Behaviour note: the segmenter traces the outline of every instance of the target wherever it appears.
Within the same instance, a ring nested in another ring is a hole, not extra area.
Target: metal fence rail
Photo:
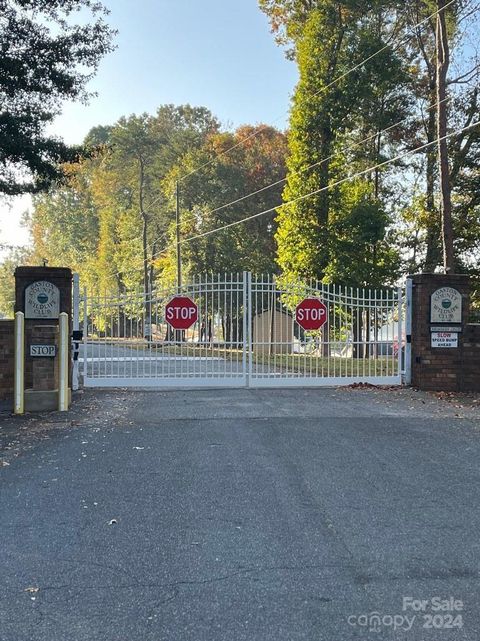
[[[196,277],[179,290],[169,289],[146,293],[124,294],[114,297],[85,295],[83,300],[84,322],[83,368],[84,384],[88,386],[133,386],[147,387],[191,385],[241,385],[246,383],[246,351],[243,336],[246,308],[245,278],[243,274]],[[165,320],[165,306],[175,294],[187,295],[198,305],[199,319],[191,329],[180,332],[173,331]]]
[[[364,381],[379,384],[397,384],[401,383],[404,309],[401,290],[392,288],[376,289],[361,289],[315,282],[287,282],[269,275],[254,276],[246,273],[206,275],[193,278],[179,290],[171,288],[152,292],[123,293],[116,296],[84,294],[82,301],[84,338],[80,358],[84,385],[110,387],[234,386],[333,385]],[[188,295],[198,307],[198,319],[189,330],[173,331],[165,319],[165,306],[174,295]],[[301,299],[312,297],[321,299],[328,308],[327,322],[320,331],[305,332],[295,320],[295,307]]]
[[[278,385],[328,385],[367,381],[377,384],[401,383],[402,307],[402,291],[397,289],[363,289],[323,283],[312,281],[308,283],[291,283],[267,276],[253,278],[251,288],[251,305],[253,320],[253,340],[250,355],[252,384],[259,386]],[[304,298],[318,298],[326,304],[328,311],[327,321],[320,331],[305,332],[296,321],[294,311],[297,304]]]

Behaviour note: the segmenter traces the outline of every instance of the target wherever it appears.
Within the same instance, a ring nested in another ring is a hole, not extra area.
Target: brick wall
[[[44,390],[53,390],[58,388],[58,382],[57,359],[48,357],[31,357],[26,352],[25,373],[25,389]],[[35,345],[56,345],[58,350],[58,325],[35,325],[33,320],[26,324],[25,335],[26,346]]]
[[[480,325],[468,325],[469,311],[469,277],[465,275],[422,274],[413,276],[412,325],[412,384],[423,390],[463,391],[480,390]],[[430,318],[430,303],[432,293],[442,287],[451,287],[459,291],[462,296],[462,316],[461,331],[458,336],[458,348],[432,348],[431,343]]]
[[[480,391],[480,324],[467,324],[464,337],[463,348],[464,359],[462,363],[461,371],[462,381],[462,388],[466,391]]]
[[[0,320],[0,400],[13,399],[14,375],[14,320]]]

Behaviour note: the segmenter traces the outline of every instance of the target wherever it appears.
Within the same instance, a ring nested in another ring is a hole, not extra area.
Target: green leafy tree
[[[304,29],[294,42],[300,78],[293,100],[289,138],[288,181],[284,193],[286,204],[278,210],[278,262],[285,276],[322,279],[327,272],[330,261],[336,258],[331,253],[337,245],[330,237],[330,212],[333,195],[332,182],[346,177],[345,168],[364,170],[382,160],[383,146],[391,145],[396,132],[393,127],[388,137],[382,137],[381,131],[394,123],[405,113],[406,101],[401,90],[405,77],[401,62],[389,48],[384,48],[390,25],[385,12],[380,11],[376,3],[338,3],[326,1],[316,3],[304,18]],[[341,146],[366,138],[372,141],[370,145],[358,145],[358,150],[346,157]],[[373,170],[364,180],[373,183],[376,198],[381,198],[380,172]],[[364,65],[359,63],[383,48],[382,52]],[[348,71],[356,64],[360,65],[353,74]],[[372,4],[376,11],[367,13]]]
[[[52,266],[68,266],[81,275],[83,286],[92,286],[96,279],[95,267],[99,230],[99,224],[97,212],[90,189],[92,177],[91,164],[85,162],[79,165],[64,166],[63,170],[66,177],[59,186],[49,193],[34,196],[32,213],[26,216],[26,222],[31,234],[33,247],[30,258],[37,264],[41,264],[44,259]]]
[[[161,241],[165,242],[167,232],[174,215],[171,203],[171,194],[163,193],[162,182],[166,175],[185,153],[200,145],[219,127],[218,122],[207,109],[199,107],[164,105],[153,115],[144,114],[121,119],[113,125],[94,127],[83,142],[89,149],[88,157],[62,168],[67,179],[53,186],[48,194],[36,196],[34,210],[29,222],[34,242],[35,255],[38,259],[47,258],[51,265],[66,264],[81,272],[83,282],[101,292],[115,292],[147,286],[153,277],[152,257]]]
[[[274,208],[281,200],[282,187],[285,176],[286,139],[284,134],[272,127],[259,125],[239,127],[233,134],[223,133],[210,136],[202,148],[185,156],[180,165],[174,169],[168,179],[164,191],[171,193],[176,180],[186,176],[180,182],[182,211],[181,220],[181,239],[201,236],[190,242],[182,243],[181,247],[186,271],[192,274],[211,272],[240,272],[247,270],[258,272],[275,272],[275,215],[273,211],[238,224],[234,223],[264,211]],[[210,234],[209,232],[232,223],[234,225]],[[248,194],[254,194],[246,199],[242,198]],[[275,182],[272,188],[264,189]]]
[[[374,186],[361,180],[356,180],[341,185],[331,211],[331,246],[330,251],[331,259],[326,270],[325,277],[327,281],[355,287],[380,287],[394,283],[399,274],[400,266],[400,258],[398,252],[388,237],[388,229],[391,223],[391,219],[380,201],[375,198]]]
[[[425,20],[442,6],[435,0],[408,0],[405,4],[403,15],[407,32],[412,36],[402,52],[411,60],[412,92],[414,102],[410,135],[404,138],[412,145],[435,142],[438,136],[437,126],[439,109],[442,121],[441,133],[449,132],[469,124],[477,108],[476,90],[479,78],[478,53],[471,44],[478,31],[477,11],[463,0],[450,4],[437,18]],[[420,271],[433,272],[443,265],[442,251],[440,177],[438,162],[438,144],[431,144],[419,157],[423,158],[420,164],[410,163],[415,175],[414,189],[410,201],[405,207],[402,222],[408,225],[401,238],[406,245],[413,248],[406,261],[410,271]],[[465,144],[475,132],[469,131],[456,138],[444,143],[442,151],[443,189],[455,191],[455,175],[470,151],[470,144]],[[463,244],[458,223],[455,219],[455,194],[452,192],[455,269],[459,269],[462,260],[457,253]],[[441,66],[437,65],[437,35],[439,45],[444,41],[440,49],[451,53]],[[450,177],[447,185],[445,167],[451,165]],[[457,154],[458,149],[465,146],[466,153]],[[439,81],[444,87],[439,91]],[[422,20],[422,26],[416,26]]]
[[[475,289],[475,301],[480,299],[479,279],[480,275],[480,127],[474,127],[453,139],[449,147],[449,154],[451,159],[450,178],[452,189],[453,219],[455,246],[456,271],[460,273],[470,273],[474,278],[472,282]],[[458,127],[458,123],[464,125],[478,119],[478,101],[479,87],[473,86],[466,97],[464,91],[461,97],[454,102],[454,114],[452,118],[453,126]],[[476,302],[476,308],[480,310],[480,305]]]
[[[14,313],[15,291],[15,283],[14,274],[16,267],[26,264],[30,258],[30,253],[28,249],[24,248],[16,248],[10,250],[0,264],[0,318],[13,318]]]
[[[103,56],[112,49],[112,31],[101,16],[107,12],[101,3],[93,0],[0,0],[0,7],[0,114],[0,192],[10,195],[43,191],[54,181],[62,177],[61,163],[74,160],[80,150],[70,148],[56,138],[47,134],[46,129],[58,113],[64,100],[86,100],[88,96],[85,86]],[[86,24],[73,24],[72,15],[81,8],[90,12],[90,22]]]

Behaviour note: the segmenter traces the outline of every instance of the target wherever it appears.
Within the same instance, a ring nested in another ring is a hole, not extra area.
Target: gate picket
[[[402,290],[391,288],[368,290],[318,282],[288,282],[280,277],[265,275],[257,276],[246,271],[242,274],[232,274],[197,276],[179,289],[167,288],[150,292],[123,293],[116,296],[85,292],[82,298],[84,339],[80,361],[83,365],[83,385],[90,387],[226,387],[321,386],[368,382],[375,384],[400,384],[402,379],[404,309]],[[191,300],[196,307],[196,314],[188,312],[195,321],[188,329],[174,330],[165,318],[167,304],[174,296]],[[319,330],[307,330],[310,319],[315,327],[326,312],[326,321]],[[316,311],[298,315],[298,323],[295,313],[297,307]],[[318,299],[322,305],[309,302],[299,305],[305,299]]]

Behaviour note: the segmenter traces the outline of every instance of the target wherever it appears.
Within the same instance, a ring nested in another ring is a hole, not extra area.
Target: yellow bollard
[[[68,391],[69,359],[69,318],[67,313],[63,312],[59,314],[59,352],[58,356],[59,360],[59,379],[58,402],[58,411],[68,411],[69,406]]]
[[[23,312],[18,312],[15,314],[14,333],[15,352],[14,357],[14,414],[24,414],[24,378],[25,358],[24,335],[24,329],[25,325]]]

